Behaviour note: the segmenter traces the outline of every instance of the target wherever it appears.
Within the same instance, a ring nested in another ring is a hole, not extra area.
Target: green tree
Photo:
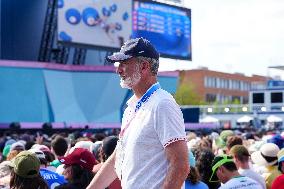
[[[179,85],[177,90],[174,96],[174,97],[176,101],[179,105],[199,105],[204,104],[204,103],[201,96],[196,93],[198,92],[196,92],[193,84],[184,83]]]
[[[241,104],[239,99],[236,98],[230,103],[236,105],[240,105]],[[243,111],[239,108],[232,108],[231,112],[235,112],[235,113]]]

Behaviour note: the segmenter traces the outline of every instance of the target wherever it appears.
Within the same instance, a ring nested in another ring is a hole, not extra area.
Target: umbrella
[[[267,121],[270,122],[282,122],[283,120],[283,119],[274,115],[271,115],[267,117]]]
[[[247,123],[251,121],[252,120],[254,119],[250,116],[245,115],[243,116],[238,119],[237,120],[238,123]]]
[[[220,121],[216,118],[211,116],[205,116],[204,118],[200,119],[200,122],[203,123],[216,123]]]

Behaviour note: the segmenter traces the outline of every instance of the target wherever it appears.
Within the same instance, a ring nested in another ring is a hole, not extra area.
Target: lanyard
[[[135,117],[137,112],[142,106],[142,105],[146,103],[153,93],[160,88],[161,88],[160,84],[159,83],[155,83],[157,84],[151,85],[153,86],[149,89],[147,91],[139,100],[136,105],[135,112],[135,113],[125,126],[121,131],[119,135],[120,137],[121,138],[124,134],[126,130],[130,125],[130,124]]]

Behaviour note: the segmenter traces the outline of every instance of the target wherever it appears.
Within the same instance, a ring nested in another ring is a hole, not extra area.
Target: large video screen
[[[132,38],[143,37],[151,41],[163,57],[167,57],[190,60],[192,59],[191,40],[191,10],[185,8],[169,5],[148,0],[134,0],[133,4],[132,23],[132,31],[133,29]]]
[[[58,40],[65,43],[89,45],[101,48],[106,48],[119,49],[124,42],[130,38],[132,30],[132,0],[58,0]]]
[[[84,46],[94,48],[118,51],[125,41],[131,38],[143,37],[151,41],[157,49],[161,56],[165,57],[189,60],[192,60],[191,39],[191,13],[190,9],[175,6],[148,0],[62,0],[58,0],[58,41],[66,44]]]

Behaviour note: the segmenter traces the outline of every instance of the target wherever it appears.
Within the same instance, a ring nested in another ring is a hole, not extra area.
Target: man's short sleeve
[[[182,113],[179,107],[175,102],[174,100],[166,99],[159,102],[156,108],[155,115],[154,120],[155,118],[155,124],[154,126],[159,139],[164,147],[165,147],[174,142],[182,140],[186,140],[186,136],[184,122]]]

